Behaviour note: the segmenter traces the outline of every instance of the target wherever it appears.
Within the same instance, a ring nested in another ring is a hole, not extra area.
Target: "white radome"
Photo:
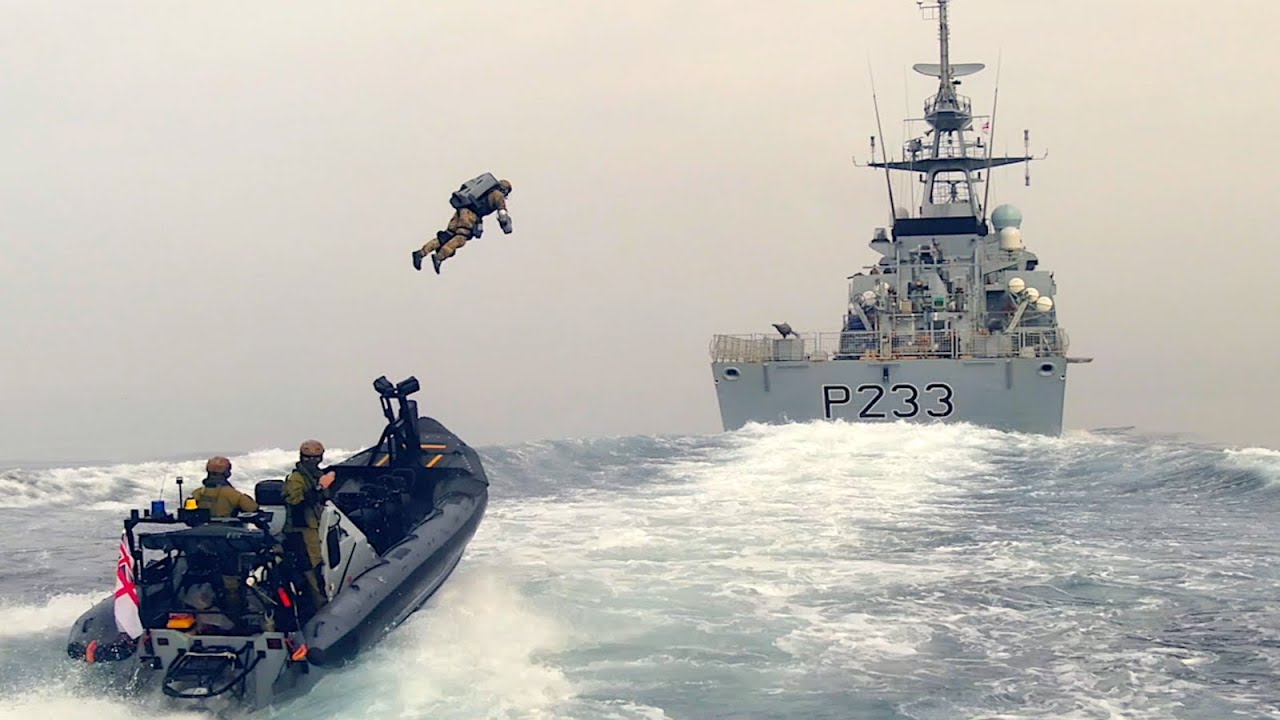
[[[1023,248],[1024,246],[1020,229],[1016,227],[1005,227],[998,231],[999,248],[1005,251],[1015,251]]]

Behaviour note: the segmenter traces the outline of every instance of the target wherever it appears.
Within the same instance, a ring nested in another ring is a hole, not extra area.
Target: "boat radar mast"
[[[950,57],[948,11],[951,0],[916,0],[928,20],[938,19],[940,63],[919,63],[912,66],[916,72],[939,80],[938,91],[924,101],[924,117],[907,119],[908,132],[915,135],[903,145],[901,156],[897,160],[886,157],[878,163],[875,159],[875,137],[871,139],[872,161],[866,166],[920,174],[924,192],[915,217],[905,216],[901,208],[893,207],[894,234],[921,235],[925,229],[945,234],[974,233],[984,237],[987,233],[985,197],[979,202],[977,186],[985,181],[984,172],[996,167],[1022,162],[1027,164],[1026,185],[1030,185],[1029,162],[1035,158],[1030,154],[1029,131],[1024,130],[1025,154],[1020,156],[992,156],[995,127],[995,106],[991,116],[973,116],[971,99],[957,92],[962,77],[979,73],[986,65],[979,63],[952,64]],[[974,120],[984,120],[981,133],[974,131]],[[928,125],[919,133],[921,123]],[[998,77],[995,94],[998,100]]]

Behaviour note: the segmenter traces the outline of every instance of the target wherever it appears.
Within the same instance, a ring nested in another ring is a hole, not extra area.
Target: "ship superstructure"
[[[875,158],[876,137],[872,136],[872,167],[885,172],[893,218],[889,228],[875,228],[869,247],[881,256],[877,263],[848,278],[849,301],[840,332],[796,332],[785,323],[775,324],[775,334],[715,335],[711,344],[712,367],[723,425],[727,431],[749,423],[811,420],[965,422],[1007,430],[1057,435],[1061,432],[1067,363],[1089,361],[1067,357],[1068,337],[1057,321],[1055,278],[1023,244],[1021,212],[1009,205],[998,206],[987,220],[983,190],[992,169],[1018,163],[1027,165],[1026,183],[1030,185],[1029,131],[1022,131],[1027,153],[1011,157],[993,154],[994,116],[974,116],[970,98],[958,93],[962,78],[983,70],[983,64],[950,62],[949,0],[920,4],[939,24],[940,62],[915,64],[914,71],[939,80],[936,92],[925,100],[921,119],[908,120],[909,138],[897,158]],[[889,173],[911,173],[919,191],[895,199]],[[912,210],[900,206],[896,200],[909,200]]]

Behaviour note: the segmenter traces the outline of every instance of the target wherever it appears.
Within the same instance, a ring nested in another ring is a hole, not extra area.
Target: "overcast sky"
[[[181,452],[290,447],[309,436],[346,448],[373,442],[381,429],[372,378],[418,375],[423,407],[474,445],[581,436],[718,432],[719,423],[706,346],[714,332],[761,332],[784,320],[800,331],[838,330],[849,275],[877,259],[866,243],[889,214],[882,174],[855,167],[875,130],[867,63],[874,70],[886,134],[894,146],[934,85],[908,70],[913,62],[936,62],[936,31],[910,0],[418,2],[28,2],[0,5],[0,459],[140,458]],[[1097,359],[1071,368],[1066,418],[1069,428],[1129,425],[1237,444],[1277,445],[1277,264],[1276,179],[1280,12],[1274,2],[955,0],[952,60],[989,65],[960,89],[987,111],[1001,59],[997,146],[1020,151],[1022,127],[1048,156],[1023,188],[1020,166],[996,172],[991,201],[1021,206],[1025,242],[1057,276],[1059,314],[1076,354]],[[448,192],[484,170],[513,181],[511,236],[492,226],[435,274],[413,272],[408,254],[449,219]]]

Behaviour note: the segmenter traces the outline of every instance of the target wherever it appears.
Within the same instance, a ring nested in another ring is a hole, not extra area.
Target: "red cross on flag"
[[[135,639],[143,634],[144,630],[140,620],[139,611],[140,604],[137,586],[134,579],[134,565],[126,535],[122,534],[120,545],[120,555],[116,567],[116,578],[114,596],[114,613],[118,629]]]

